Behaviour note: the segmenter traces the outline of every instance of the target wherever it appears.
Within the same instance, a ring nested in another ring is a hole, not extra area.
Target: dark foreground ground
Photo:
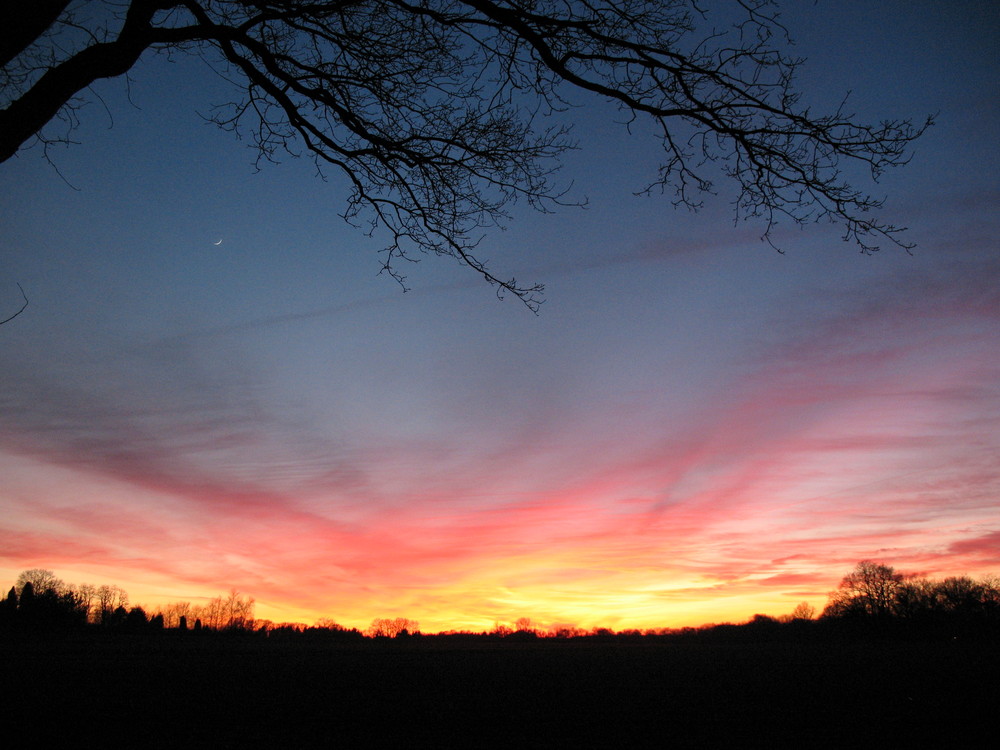
[[[1000,644],[978,642],[785,643],[603,642],[548,639],[525,643],[443,641],[430,638],[346,644],[211,638],[106,639],[80,637],[74,640],[0,640],[0,747],[260,748],[506,748],[836,747],[840,748],[995,747],[1000,701]]]

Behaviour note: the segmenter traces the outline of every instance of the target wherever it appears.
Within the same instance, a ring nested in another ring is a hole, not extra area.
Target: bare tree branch
[[[322,176],[330,168],[345,174],[351,191],[342,217],[388,236],[383,269],[404,285],[398,263],[425,254],[450,255],[475,270],[502,294],[512,294],[537,311],[543,287],[497,276],[474,253],[485,231],[503,225],[518,200],[544,212],[572,202],[553,181],[560,154],[575,146],[566,127],[546,124],[545,117],[568,108],[579,92],[618,104],[628,124],[642,117],[652,123],[664,153],[657,178],[639,192],[670,191],[675,204],[697,209],[720,175],[736,186],[736,217],[760,221],[767,242],[779,222],[832,221],[865,253],[875,252],[881,239],[909,250],[899,228],[872,216],[883,202],[850,184],[842,174],[850,164],[863,166],[875,182],[886,169],[907,163],[910,145],[931,124],[899,119],[862,123],[844,105],[822,115],[802,106],[793,82],[802,59],[787,54],[788,36],[772,0],[714,0],[739,16],[729,28],[718,28],[707,8],[695,0],[138,0],[85,4],[108,10],[102,18],[53,0],[37,16],[33,40],[0,34],[0,49],[11,52],[0,77],[0,162],[34,139],[46,144],[69,139],[49,132],[50,123],[61,120],[69,133],[75,125],[79,96],[97,79],[124,74],[149,50],[182,50],[203,57],[234,85],[234,99],[215,110],[215,123],[251,138],[264,162],[308,153]]]
[[[6,324],[18,316],[25,310],[29,303],[28,299],[20,283],[17,281],[17,285],[23,297],[23,304],[14,314],[0,321],[0,325]]]

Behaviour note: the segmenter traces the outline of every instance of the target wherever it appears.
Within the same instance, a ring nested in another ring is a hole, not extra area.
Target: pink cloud
[[[4,477],[3,559],[11,568],[81,566],[195,585],[199,591],[238,586],[275,609],[362,620],[391,609],[426,623],[485,622],[515,613],[548,619],[652,626],[682,615],[697,624],[699,601],[731,607],[732,620],[798,596],[821,599],[858,560],[874,556],[905,570],[980,574],[1000,562],[995,519],[1000,473],[995,464],[1000,421],[1000,301],[998,264],[990,259],[933,274],[908,273],[859,289],[819,288],[810,303],[762,319],[759,342],[727,360],[687,405],[656,392],[656,379],[636,381],[647,389],[631,397],[578,389],[576,372],[532,395],[532,380],[508,386],[518,368],[505,368],[486,385],[452,376],[461,398],[445,394],[425,427],[415,416],[396,434],[323,432],[301,412],[290,418],[218,373],[198,371],[189,341],[171,349],[183,366],[166,368],[174,380],[104,387],[19,365],[5,398],[0,442],[11,462],[38,463],[37,473],[16,484]],[[495,397],[496,388],[514,405],[526,398],[531,414],[492,421],[495,410],[476,411],[477,404]],[[141,357],[127,366],[157,369]]]

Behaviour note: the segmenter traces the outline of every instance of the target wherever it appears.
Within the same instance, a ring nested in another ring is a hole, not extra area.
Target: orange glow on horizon
[[[234,589],[255,598],[257,618],[309,624],[322,617],[362,630],[376,617],[408,617],[427,631],[488,629],[527,616],[544,629],[560,623],[584,628],[641,629],[745,621],[758,612],[779,617],[804,600],[822,611],[827,594],[858,561],[871,558],[912,574],[979,576],[1000,571],[1000,530],[996,526],[994,390],[982,329],[974,317],[966,336],[940,336],[938,358],[926,359],[919,327],[905,330],[877,355],[852,351],[854,318],[838,322],[821,342],[806,339],[717,392],[664,427],[639,404],[589,404],[549,438],[546,427],[467,454],[468,434],[415,443],[404,436],[352,447],[350,472],[304,463],[291,479],[267,466],[244,477],[170,444],[134,454],[122,449],[87,457],[71,440],[66,446],[0,445],[0,491],[4,509],[0,571],[11,583],[24,568],[49,568],[68,583],[116,583],[140,604],[208,600]],[[827,342],[842,340],[847,353],[831,360]],[[956,441],[954,424],[969,432]]]

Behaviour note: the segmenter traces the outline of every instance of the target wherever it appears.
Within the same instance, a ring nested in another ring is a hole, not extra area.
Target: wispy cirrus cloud
[[[15,471],[5,474],[4,558],[6,564],[129,571],[134,578],[188,583],[198,592],[235,586],[258,597],[263,612],[329,615],[360,626],[376,614],[405,613],[430,628],[489,623],[514,616],[620,626],[686,624],[794,605],[796,596],[819,603],[856,560],[875,556],[906,570],[979,573],[996,564],[995,509],[1000,412],[998,264],[985,253],[929,275],[913,271],[850,287],[813,277],[810,294],[794,296],[790,309],[753,295],[758,335],[695,388],[684,381],[703,376],[695,366],[631,379],[627,394],[585,372],[622,370],[606,359],[647,356],[602,333],[569,372],[543,371],[490,359],[490,346],[446,353],[425,399],[393,420],[397,401],[379,407],[379,429],[310,399],[324,392],[275,388],[274,375],[232,342],[248,332],[239,327],[137,347],[100,346],[83,353],[71,346],[13,362],[0,373],[0,443]],[[415,370],[399,366],[376,371],[390,392]],[[363,380],[372,372],[344,364],[335,378]],[[706,348],[727,322],[704,323]]]

